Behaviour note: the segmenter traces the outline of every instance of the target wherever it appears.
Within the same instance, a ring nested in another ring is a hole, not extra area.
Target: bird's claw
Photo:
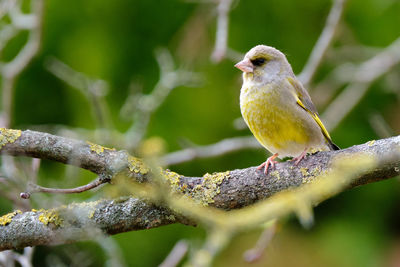
[[[275,168],[275,164],[279,162],[274,160],[277,156],[278,158],[278,153],[275,153],[275,154],[271,156],[264,162],[261,165],[257,167],[257,170],[260,170],[264,168],[264,171],[263,171],[265,175],[268,175],[268,169],[270,165],[272,170],[273,169]]]
[[[307,147],[300,155],[291,159],[291,161],[295,161],[295,165],[297,166],[302,159],[305,158],[306,154],[307,156]]]

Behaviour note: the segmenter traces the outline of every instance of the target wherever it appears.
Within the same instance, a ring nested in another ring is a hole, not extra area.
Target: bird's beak
[[[254,66],[251,61],[247,58],[246,58],[234,65],[235,67],[246,73],[253,72],[254,70]]]

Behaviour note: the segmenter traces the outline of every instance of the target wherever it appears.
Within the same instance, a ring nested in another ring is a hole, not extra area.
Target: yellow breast
[[[311,137],[307,134],[307,130],[297,114],[298,111],[294,105],[288,105],[291,99],[282,100],[282,97],[291,97],[289,96],[282,96],[279,92],[279,88],[263,88],[263,90],[248,90],[242,88],[241,99],[241,110],[243,117],[251,131],[259,142],[270,151],[274,153],[294,149],[296,153],[304,147],[300,145],[309,143]],[[286,153],[290,155],[292,153]]]

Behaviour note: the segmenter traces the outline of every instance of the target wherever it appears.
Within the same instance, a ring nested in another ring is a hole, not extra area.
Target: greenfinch
[[[318,151],[336,150],[340,149],[332,141],[328,132],[319,118],[318,113],[308,93],[293,72],[291,66],[282,52],[270,46],[258,45],[253,48],[245,55],[244,59],[234,66],[243,71],[243,83],[240,95],[240,107],[243,118],[258,142],[273,154],[262,164],[258,167],[259,171],[264,168],[264,173],[267,174],[269,166],[274,169],[276,157],[292,157],[296,165],[304,158],[307,153],[314,153]]]

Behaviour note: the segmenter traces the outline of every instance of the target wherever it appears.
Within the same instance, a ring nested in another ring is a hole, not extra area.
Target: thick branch
[[[177,222],[185,223],[189,222],[165,208],[136,199],[132,198],[125,199],[111,200],[102,200],[94,202],[74,204],[50,210],[34,210],[22,213],[18,211],[9,214],[0,218],[0,251],[4,250],[29,246],[68,243],[75,242],[81,240],[95,239],[104,234],[115,234],[135,230],[147,229]],[[10,222],[4,226],[6,218],[7,215]]]
[[[202,177],[188,177],[164,170],[160,176],[170,183],[171,189],[180,192],[200,203],[227,210],[246,206],[286,189],[296,187],[314,180],[317,176],[330,170],[332,162],[344,156],[354,156],[355,161],[361,151],[377,159],[378,163],[377,167],[370,171],[370,166],[364,166],[362,174],[353,181],[352,187],[393,177],[400,173],[400,136],[397,136],[347,148],[339,151],[323,152],[308,156],[295,167],[292,162],[277,163],[276,170],[270,171],[268,178],[254,167],[221,173],[206,174]],[[0,249],[6,249],[41,244],[62,243],[85,239],[93,237],[88,228],[108,234],[113,234],[132,230],[145,229],[171,223],[188,223],[187,219],[178,216],[167,209],[135,199],[130,198],[122,201],[104,200],[97,202],[75,204],[51,211],[16,213],[7,222],[7,215],[0,218]],[[33,131],[19,131],[2,129],[0,136],[1,153],[10,155],[38,157],[79,166],[100,175],[112,176],[122,170],[127,171],[134,180],[140,181],[149,180],[151,172],[144,163],[122,151],[111,150],[90,143]],[[57,211],[57,216],[50,216],[49,212]],[[45,223],[48,217],[51,223]]]

